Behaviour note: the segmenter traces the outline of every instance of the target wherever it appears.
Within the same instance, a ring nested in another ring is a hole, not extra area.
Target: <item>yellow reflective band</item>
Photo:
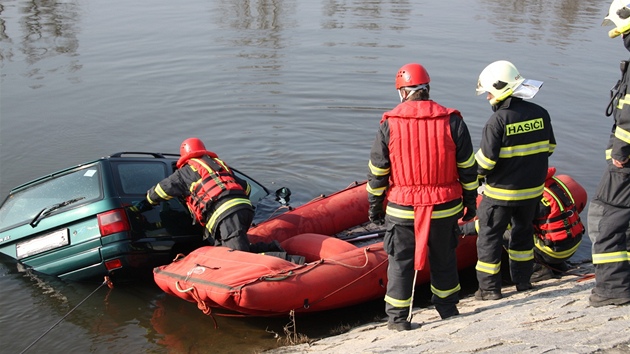
[[[461,183],[462,187],[466,190],[474,190],[478,189],[479,186],[478,179],[476,179],[472,182],[468,183]]]
[[[603,264],[621,262],[628,262],[628,251],[620,251],[618,252],[613,252],[598,254],[592,254],[592,264]]]
[[[386,214],[400,219],[406,219],[413,220],[414,218],[414,211],[412,210],[405,210],[393,207],[393,206],[388,205],[386,209]]]
[[[612,157],[612,149],[608,149],[606,150],[605,151],[605,158],[606,160],[610,160]],[[627,157],[630,158],[630,155]]]
[[[391,216],[397,218],[401,219],[414,220],[414,210],[407,210],[394,207],[395,206],[388,205],[386,209],[386,214]],[[451,217],[456,215],[463,210],[463,204],[460,202],[459,204],[451,208],[443,210],[433,210],[431,217],[431,219],[439,219],[444,218]]]
[[[526,133],[534,131],[543,130],[544,128],[544,123],[543,118],[538,118],[530,120],[516,123],[506,124],[505,129],[506,136],[509,136]]]
[[[561,212],[563,212],[566,210],[565,209],[561,201],[550,189],[545,187],[544,190],[545,191],[555,200]],[[545,205],[550,205],[549,201],[547,201],[544,197],[542,198],[544,206]]]
[[[528,144],[505,147],[500,148],[499,158],[507,158],[527,156],[534,155],[542,153],[549,153],[550,149],[549,140]]]
[[[490,274],[498,274],[500,271],[501,266],[501,262],[500,262],[496,264],[486,263],[478,260],[475,269],[478,271]]]
[[[454,216],[463,210],[463,205],[460,201],[460,203],[454,207],[448,209],[442,210],[433,210],[432,214],[431,219],[438,219],[450,217]]]
[[[534,236],[534,240],[535,246],[539,250],[549,256],[556,259],[565,259],[573,255],[577,250],[581,243],[581,241],[573,247],[567,250],[563,251],[557,252],[553,250],[549,247],[545,245],[543,241],[539,237]]]
[[[159,197],[165,200],[169,200],[173,198],[173,197],[169,195],[164,191],[159,183],[158,183],[155,189],[156,195],[157,193]]]
[[[628,144],[630,144],[630,132],[621,128],[618,125],[615,130],[615,137],[623,141]]]
[[[491,160],[484,155],[481,149],[480,148],[476,154],[475,153],[475,158],[479,166],[480,166],[484,169],[488,170],[492,170],[495,166],[496,165],[496,161]]]
[[[494,187],[487,184],[485,186],[484,194],[489,197],[499,200],[514,201],[521,200],[525,200],[535,198],[540,198],[543,192],[544,188],[544,184],[537,187],[527,189],[515,190],[511,190],[499,188]]]
[[[202,179],[201,178],[196,181],[192,182],[189,187],[189,191],[191,195],[194,195],[195,193],[196,186],[201,183],[202,183]]]
[[[380,196],[385,192],[386,188],[387,187],[373,188],[368,183],[366,186],[366,190],[371,194],[376,196]]]
[[[199,159],[195,158],[192,159],[192,161],[195,161],[201,165],[208,173],[212,175],[215,174],[215,171],[208,166],[205,162]]]
[[[474,166],[475,162],[475,155],[471,153],[471,154],[467,160],[462,162],[458,162],[457,165],[458,168],[469,168]]]
[[[549,153],[553,153],[555,151],[556,145],[557,144],[554,144],[550,143],[549,146]]]
[[[534,253],[533,249],[524,251],[519,251],[508,249],[508,254],[510,259],[514,261],[522,262],[529,261],[534,259]]]
[[[149,195],[149,191],[147,191],[146,198],[149,202],[149,203],[153,205],[154,204],[158,204],[152,200]]]
[[[405,300],[401,300],[395,299],[385,294],[384,301],[395,307],[409,307],[411,304],[411,298]]]
[[[230,170],[228,166],[221,160],[217,158],[214,158],[213,160],[221,165],[226,171],[230,172]]]
[[[389,174],[390,172],[390,168],[381,168],[374,166],[370,160],[368,164],[370,172],[375,176],[385,176]]]
[[[457,284],[457,286],[451,289],[447,290],[440,290],[431,285],[431,292],[440,298],[445,298],[461,290],[461,288],[460,284]]]
[[[630,104],[630,94],[626,94],[623,99],[619,99],[617,106],[618,109],[623,109],[623,106],[626,104]]]
[[[250,199],[239,198],[235,198],[223,204],[213,213],[206,226],[207,230],[211,232],[216,222],[218,217],[224,213],[227,210],[235,206],[243,204],[251,205]]]

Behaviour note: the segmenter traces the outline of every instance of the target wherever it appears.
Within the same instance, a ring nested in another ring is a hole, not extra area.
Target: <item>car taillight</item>
[[[116,209],[104,213],[98,214],[97,217],[100,232],[102,237],[116,233],[121,232],[129,231],[130,229],[129,223],[124,209]]]
[[[119,259],[113,259],[115,260],[106,261],[105,264],[107,270],[109,271],[117,269],[122,268],[122,261]]]

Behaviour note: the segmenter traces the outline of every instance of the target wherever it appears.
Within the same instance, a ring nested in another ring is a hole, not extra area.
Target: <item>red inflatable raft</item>
[[[382,234],[367,231],[367,227],[375,227],[367,220],[368,210],[367,194],[364,182],[354,184],[343,190],[327,196],[323,196],[252,227],[249,232],[251,242],[278,240],[288,254],[304,256],[306,262],[300,265],[272,256],[236,251],[223,247],[203,247],[172,263],[154,269],[154,278],[159,287],[169,294],[197,304],[204,313],[210,314],[212,308],[254,316],[272,316],[287,315],[293,310],[297,313],[306,313],[333,309],[361,303],[383,297],[386,289],[387,255],[383,248]],[[472,266],[476,263],[476,237],[467,236],[460,239],[458,250],[458,265],[460,269]],[[427,267],[417,275],[417,284],[429,283],[429,273]],[[358,230],[364,232],[352,234]]]

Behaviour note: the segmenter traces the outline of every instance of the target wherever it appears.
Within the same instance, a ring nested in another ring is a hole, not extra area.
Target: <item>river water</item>
[[[600,26],[610,4],[609,0],[389,0],[331,0],[299,1],[281,0],[155,1],[147,2],[75,0],[40,1],[0,0],[0,194],[3,198],[12,187],[60,169],[119,151],[177,152],[181,140],[196,135],[223,159],[274,190],[283,185],[291,189],[293,206],[365,179],[370,148],[382,113],[398,104],[393,78],[398,68],[408,62],[421,62],[431,74],[431,95],[438,103],[461,110],[477,148],[482,129],[492,110],[483,96],[474,96],[477,77],[486,64],[502,58],[514,62],[524,77],[546,82],[534,101],[549,110],[559,146],[550,161],[562,173],[571,175],[592,195],[605,165],[603,151],[612,122],[604,116],[610,89],[619,77],[619,61],[629,56],[620,39],[607,38],[609,28]],[[97,284],[67,283],[19,272],[13,263],[4,259],[0,264],[0,352],[17,353],[36,341],[28,352],[124,353],[228,353],[257,352],[280,345],[287,319],[217,318],[219,328],[193,304],[163,295],[152,283],[116,286],[112,291]],[[313,338],[331,334],[337,329],[382,315],[382,302],[298,319],[297,331]],[[587,241],[574,258],[587,259],[591,256]]]

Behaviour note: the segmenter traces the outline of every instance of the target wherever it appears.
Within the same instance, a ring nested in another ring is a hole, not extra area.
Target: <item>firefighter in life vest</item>
[[[463,214],[465,219],[471,219],[475,216],[478,182],[474,152],[468,129],[459,111],[441,106],[429,98],[429,76],[425,68],[419,64],[411,63],[400,68],[394,82],[402,103],[383,115],[376,138],[371,149],[367,187],[370,220],[377,224],[386,223],[384,247],[388,254],[389,264],[387,274],[388,278],[385,309],[388,316],[388,329],[401,331],[411,329],[411,309],[413,296],[414,270],[423,269],[427,256],[430,263],[432,302],[442,319],[459,314],[457,305],[460,286],[456,263],[456,251],[458,232],[457,221]],[[387,197],[387,207],[384,211],[384,202]]]
[[[540,201],[533,224],[534,230],[534,254],[535,260],[534,271],[530,281],[535,282],[560,276],[570,269],[566,261],[575,254],[581,243],[585,230],[584,226],[579,216],[587,203],[587,194],[584,188],[569,176],[565,175],[555,175],[556,167],[549,167],[544,191]],[[462,235],[476,235],[478,231],[478,220],[461,225]],[[504,234],[504,244],[507,248],[510,236],[509,228]]]
[[[511,62],[501,60],[489,64],[480,74],[477,86],[477,94],[484,94],[491,105],[493,113],[484,126],[479,149],[475,156],[480,177],[485,178],[485,187],[482,199],[478,207],[479,231],[477,242],[478,261],[476,267],[479,288],[475,294],[476,300],[496,300],[502,298],[501,262],[503,251],[503,235],[511,223],[511,232],[508,248],[510,276],[518,291],[525,291],[533,288],[530,281],[534,262],[533,227],[532,222],[545,186],[545,180],[548,168],[548,157],[553,153],[556,143],[549,113],[542,107],[525,99],[533,98],[542,84],[540,81],[526,80]]]
[[[588,216],[588,231],[592,244],[592,258],[595,269],[596,283],[589,298],[590,306],[597,307],[607,305],[621,305],[630,303],[630,230],[630,120],[630,72],[628,68],[630,61],[624,60],[620,64],[621,78],[611,91],[611,97],[605,116],[612,116],[614,120],[605,153],[607,165],[599,184],[596,195],[590,202]],[[624,47],[630,52],[630,8],[627,1],[613,0],[603,24],[615,26],[609,33],[610,38],[622,37]]]
[[[212,245],[229,247],[235,250],[258,252],[251,247],[247,236],[247,232],[253,220],[254,212],[252,205],[248,197],[250,190],[249,184],[235,175],[226,163],[221,160],[214,152],[208,151],[201,140],[193,137],[183,141],[180,148],[180,158],[176,163],[177,170],[171,175],[161,181],[155,186],[148,190],[145,200],[135,207],[141,211],[147,208],[160,202],[179,197],[183,198],[196,222],[204,226],[204,238]]]

